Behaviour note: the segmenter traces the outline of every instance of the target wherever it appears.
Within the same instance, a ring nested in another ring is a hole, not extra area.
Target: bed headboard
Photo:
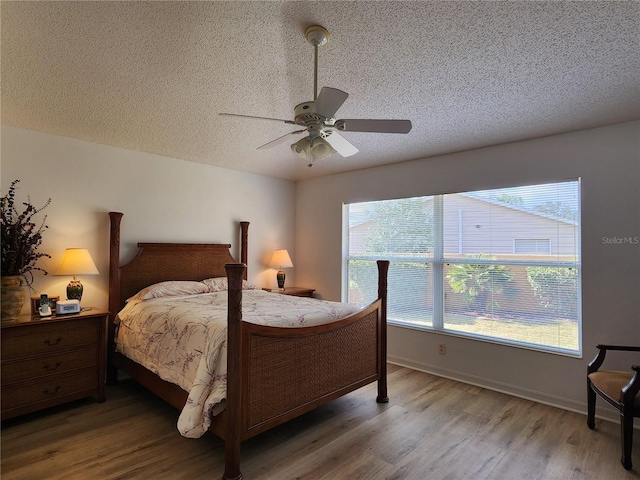
[[[231,244],[146,243],[138,243],[139,250],[135,258],[125,265],[120,266],[120,224],[123,214],[119,212],[110,212],[110,225],[109,308],[112,320],[123,307],[126,300],[145,287],[162,281],[173,280],[190,280],[197,281],[214,277],[226,277],[225,264],[237,263],[230,251]],[[241,232],[241,263],[247,265],[248,231],[249,222],[240,222]],[[245,270],[245,280],[247,275]]]

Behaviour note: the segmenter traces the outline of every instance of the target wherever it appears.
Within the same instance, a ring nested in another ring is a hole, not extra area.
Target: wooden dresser
[[[12,322],[1,324],[1,418],[6,419],[81,398],[92,396],[99,402],[105,401],[106,329],[108,312],[93,308],[80,313],[42,318],[25,315]]]

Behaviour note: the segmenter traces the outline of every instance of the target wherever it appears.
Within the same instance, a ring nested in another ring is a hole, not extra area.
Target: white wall
[[[2,125],[0,151],[1,191],[4,196],[13,179],[20,179],[17,199],[21,202],[30,196],[33,204],[40,206],[50,197],[53,203],[41,214],[47,214],[48,230],[44,233],[41,251],[52,256],[46,263],[50,276],[36,275],[34,286],[39,292],[64,297],[69,278],[52,276],[66,247],[83,247],[89,250],[100,272],[99,276],[79,277],[85,288],[82,305],[108,308],[109,211],[123,211],[121,249],[121,261],[130,260],[136,253],[135,244],[140,241],[231,243],[234,256],[239,259],[238,221],[249,221],[249,279],[260,286],[276,288],[275,270],[266,267],[274,248],[287,248],[295,260],[294,235],[295,184],[289,181],[204,165],[10,127]],[[287,271],[289,281],[293,284],[295,271]],[[22,313],[29,313],[29,306],[25,305]]]
[[[237,221],[250,220],[249,278],[260,286],[275,286],[275,270],[264,267],[274,248],[289,248],[296,268],[287,271],[287,284],[316,288],[322,297],[339,301],[341,289],[341,203],[455,192],[582,177],[583,303],[583,359],[578,359],[392,326],[389,330],[389,357],[391,361],[572,409],[585,410],[585,370],[597,343],[640,343],[640,245],[606,244],[601,238],[640,236],[640,121],[625,124],[314,179],[297,183],[8,127],[2,125],[0,151],[1,188],[4,195],[12,179],[20,178],[19,200],[29,195],[38,206],[51,196],[43,250],[54,257],[46,265],[53,272],[66,247],[88,247],[101,273],[98,277],[80,278],[85,286],[83,305],[107,306],[108,211],[122,211],[122,260],[133,257],[136,241],[183,241],[233,243],[232,252],[237,255]],[[68,278],[38,275],[34,286],[41,292],[63,296]],[[437,343],[447,343],[447,356],[437,355]],[[624,369],[630,359],[616,365]]]
[[[389,359],[394,362],[582,412],[586,410],[585,375],[587,364],[594,354],[596,343],[640,344],[640,244],[607,244],[602,237],[640,237],[640,121],[527,141],[297,182],[296,219],[297,284],[317,289],[325,299],[339,300],[341,296],[341,211],[342,203],[459,192],[524,184],[548,182],[582,177],[583,333],[583,358],[579,359],[395,326],[389,327]],[[438,343],[447,343],[447,356],[437,355]],[[613,366],[627,369],[632,360],[627,358]],[[637,354],[633,363],[640,364]]]

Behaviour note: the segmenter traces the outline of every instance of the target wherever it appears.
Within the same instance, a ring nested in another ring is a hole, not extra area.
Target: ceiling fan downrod
[[[330,36],[329,32],[324,27],[317,25],[312,25],[305,30],[305,36],[308,42],[314,46],[314,96],[313,94],[314,103],[317,99],[318,83],[318,48],[328,43]]]

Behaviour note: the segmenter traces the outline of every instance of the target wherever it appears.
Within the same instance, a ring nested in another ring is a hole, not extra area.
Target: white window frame
[[[513,260],[474,260],[470,262],[468,258],[447,258],[444,253],[444,227],[442,223],[443,217],[442,213],[445,195],[434,195],[434,249],[433,256],[405,257],[387,256],[349,255],[349,239],[348,204],[343,205],[343,270],[342,295],[343,301],[348,301],[349,262],[353,260],[388,260],[392,263],[397,262],[412,262],[431,265],[433,272],[433,311],[432,326],[420,325],[414,323],[399,321],[388,317],[388,323],[402,327],[421,330],[431,331],[500,344],[504,344],[539,351],[581,358],[582,354],[582,322],[581,299],[581,258],[580,225],[578,221],[577,261],[571,262],[552,261],[554,262]],[[496,337],[477,335],[471,333],[448,329],[444,325],[444,303],[445,280],[444,269],[447,264],[467,264],[469,263],[505,265],[512,266],[519,265],[541,267],[578,268],[577,292],[578,298],[577,326],[578,330],[578,346],[577,350],[557,348],[549,345],[529,343]],[[572,179],[577,182],[578,194],[580,196],[580,179]],[[580,216],[580,198],[578,198],[578,219]]]

